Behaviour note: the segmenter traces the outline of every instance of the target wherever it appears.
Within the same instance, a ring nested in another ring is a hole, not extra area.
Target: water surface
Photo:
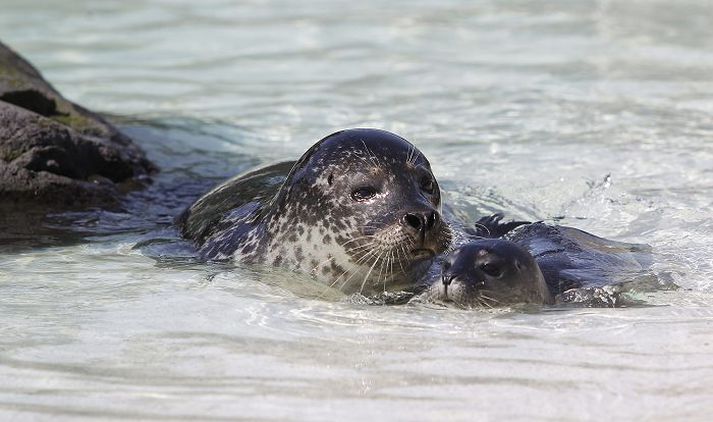
[[[75,1],[2,0],[0,38],[28,57],[68,98],[105,113],[140,143],[164,170],[150,189],[130,195],[123,212],[93,212],[54,216],[46,224],[74,234],[68,239],[52,234],[37,247],[4,245],[0,261],[0,416],[19,420],[93,418],[123,419],[416,420],[594,420],[612,416],[624,420],[706,420],[713,411],[713,213],[713,4],[709,1],[416,2],[246,1]],[[637,293],[652,306],[616,309],[551,309],[540,312],[458,310],[424,306],[381,307],[300,297],[246,268],[225,268],[151,257],[133,246],[149,238],[175,239],[170,223],[186,204],[217,182],[256,165],[297,157],[320,137],[343,127],[374,126],[398,132],[425,151],[452,204],[474,217],[493,211],[505,211],[509,217],[556,221],[620,241],[648,243],[656,250],[654,270],[673,278],[679,290]]]

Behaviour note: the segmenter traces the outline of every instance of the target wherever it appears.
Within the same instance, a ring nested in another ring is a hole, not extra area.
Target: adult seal
[[[428,161],[419,150],[402,137],[383,130],[371,129],[350,129],[334,133],[317,142],[297,161],[273,165],[234,178],[217,187],[190,206],[178,220],[183,236],[195,242],[202,257],[211,260],[230,260],[271,265],[308,273],[318,280],[349,294],[358,292],[365,294],[408,288],[427,271],[434,258],[450,246],[452,233],[449,226],[441,217],[441,193]]]

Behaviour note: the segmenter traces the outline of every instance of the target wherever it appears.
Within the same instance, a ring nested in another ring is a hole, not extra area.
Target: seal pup
[[[451,303],[461,307],[496,307],[527,303],[542,304],[552,304],[554,301],[544,277],[536,261],[528,251],[513,242],[500,239],[482,239],[470,242],[456,249],[444,257],[441,266],[440,277],[432,278],[421,295],[417,297],[417,301]]]
[[[435,256],[445,251],[451,243],[452,231],[441,217],[441,194],[429,162],[417,148],[401,136],[379,129],[349,129],[334,133],[317,142],[296,162],[273,165],[229,180],[197,200],[177,220],[184,237],[195,242],[202,258],[265,264],[308,273],[318,280],[347,294],[358,293],[366,294],[408,288],[428,270]]]
[[[421,282],[420,294],[413,301],[451,303],[461,307],[486,307],[507,306],[520,303],[539,304],[574,304],[591,307],[612,307],[636,304],[620,294],[626,291],[625,285],[631,283],[639,288],[671,288],[649,271],[651,264],[651,246],[611,241],[571,227],[548,225],[544,223],[499,223],[501,216],[482,218],[483,227],[494,233],[506,232],[502,239],[471,240],[442,257],[440,267],[436,264]],[[518,224],[515,228],[506,225]]]

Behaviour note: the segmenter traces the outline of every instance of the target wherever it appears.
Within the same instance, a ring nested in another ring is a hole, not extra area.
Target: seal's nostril
[[[409,213],[404,216],[404,222],[409,226],[417,230],[421,230],[422,226],[423,226],[422,219],[422,218],[417,215],[412,213]]]
[[[456,275],[448,272],[446,272],[442,274],[442,282],[445,286],[449,286],[453,280],[454,279],[456,278]]]
[[[440,220],[440,215],[434,211],[424,213],[408,213],[403,217],[403,221],[405,225],[414,229],[420,232],[426,232],[431,230],[439,224]]]
[[[434,211],[428,215],[426,222],[426,227],[427,229],[431,229],[438,223],[440,218],[438,213]]]

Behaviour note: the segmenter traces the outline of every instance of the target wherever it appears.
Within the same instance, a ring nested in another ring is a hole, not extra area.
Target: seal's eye
[[[425,176],[421,179],[421,188],[426,192],[430,194],[433,194],[435,190],[435,182],[433,178],[429,175]]]
[[[484,272],[486,274],[493,277],[498,277],[502,275],[502,269],[498,265],[491,263],[485,263],[480,265],[480,270]]]
[[[376,195],[377,191],[375,188],[368,186],[364,187],[361,187],[354,190],[351,195],[355,201],[364,201],[372,198]]]

